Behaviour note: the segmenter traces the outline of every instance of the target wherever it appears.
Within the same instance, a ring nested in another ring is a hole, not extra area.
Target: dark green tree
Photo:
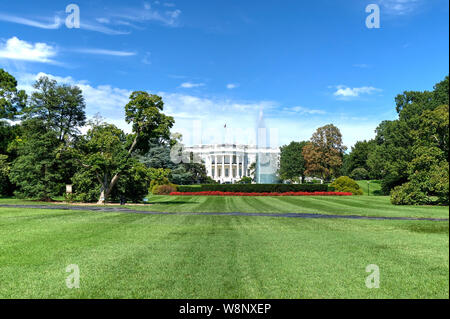
[[[101,190],[98,201],[99,204],[103,204],[110,196],[120,178],[126,171],[130,165],[129,161],[134,157],[148,153],[151,146],[148,140],[157,139],[170,140],[170,129],[174,123],[174,119],[162,113],[164,105],[161,97],[140,91],[136,91],[131,94],[129,103],[125,106],[126,122],[132,125],[132,134],[124,137],[109,126],[108,129],[108,138],[105,142],[111,149],[111,158],[109,159],[113,165],[107,170],[103,170],[103,174],[98,180],[101,186]],[[96,137],[97,142],[93,141],[89,142],[98,150],[92,152],[99,157],[99,151],[98,147],[102,142],[100,137]],[[81,158],[84,166],[92,167],[92,163]],[[83,154],[91,161],[92,157],[88,151]],[[118,145],[114,146],[110,143],[114,140]]]
[[[303,141],[301,142],[292,142],[288,145],[282,146],[280,149],[280,164],[279,175],[282,180],[286,180],[292,182],[298,182],[303,183],[305,176],[305,160],[302,153],[304,147],[309,142]]]
[[[47,129],[46,125],[41,121],[36,119],[31,119],[23,123],[23,134],[17,142],[17,151],[18,157],[14,162],[10,174],[10,179],[17,187],[15,194],[20,197],[24,197],[44,200],[48,200],[62,192],[62,178],[61,174],[60,163],[57,157],[57,150],[60,144],[58,138],[57,132]]]
[[[86,124],[85,108],[85,102],[80,88],[76,86],[64,85],[59,85],[56,80],[49,79],[48,77],[40,77],[33,86],[36,91],[32,93],[29,105],[24,110],[23,119],[35,118],[40,120],[47,125],[48,129],[57,132],[58,141],[67,141],[80,133],[78,129]]]

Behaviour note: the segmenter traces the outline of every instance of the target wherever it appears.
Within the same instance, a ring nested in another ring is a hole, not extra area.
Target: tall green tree
[[[354,170],[360,168],[364,169],[369,172],[371,171],[368,163],[368,159],[369,155],[374,149],[376,144],[374,140],[367,141],[363,140],[365,141],[360,141],[356,142],[352,148],[347,160],[346,167],[347,165],[345,174],[349,176]],[[373,171],[372,178],[376,178],[377,173]]]
[[[15,194],[20,197],[24,197],[45,200],[49,200],[53,197],[61,193],[62,187],[62,178],[59,160],[57,158],[57,149],[60,144],[56,132],[52,130],[48,130],[45,124],[36,118],[23,122],[23,134],[18,140],[16,145],[18,157],[14,162],[10,172],[10,179],[17,187]]]
[[[305,160],[303,156],[303,147],[309,143],[305,141],[299,142],[290,142],[290,144],[282,146],[280,149],[280,164],[279,175],[282,180],[287,180],[291,182],[299,182],[303,183],[305,176],[305,172],[306,168],[305,164]]]
[[[83,201],[92,201],[97,200],[103,189],[108,187],[111,179],[116,173],[120,171],[122,175],[115,188],[110,190],[109,199],[117,200],[122,196],[133,201],[139,201],[146,195],[149,184],[148,171],[144,164],[140,163],[137,159],[133,158],[124,161],[128,152],[127,147],[130,142],[130,137],[114,125],[102,122],[89,121],[90,130],[80,139],[77,150],[78,160],[80,166],[72,179],[77,199]]]
[[[113,160],[119,164],[114,171],[109,174],[103,175],[102,181],[99,181],[102,189],[97,203],[102,204],[108,199],[120,178],[125,172],[130,160],[136,155],[142,155],[146,153],[150,150],[149,140],[154,139],[159,139],[170,140],[170,129],[174,123],[173,117],[167,116],[162,113],[164,105],[162,98],[142,91],[136,91],[131,94],[129,103],[125,106],[126,122],[132,125],[132,134],[127,136],[126,141],[118,138],[117,143],[121,144],[120,151],[111,153]],[[83,165],[90,165],[87,162]]]
[[[32,93],[30,103],[24,110],[23,119],[33,118],[38,119],[47,125],[47,128],[56,132],[59,141],[65,141],[79,134],[79,128],[85,125],[86,121],[85,108],[85,102],[80,88],[76,86],[64,85],[59,85],[56,81],[45,76],[38,79],[33,86],[36,91]]]
[[[446,154],[448,154],[448,124],[445,120],[446,109],[448,114],[448,99],[449,80],[448,75],[444,80],[434,86],[434,90],[421,92],[415,91],[407,91],[396,96],[396,109],[399,115],[399,119],[392,121],[384,121],[377,127],[375,141],[376,145],[374,151],[369,154],[368,165],[372,171],[379,171],[382,178],[382,189],[385,194],[389,194],[392,189],[407,182],[411,176],[408,169],[409,164],[418,156],[417,147],[438,147]]]

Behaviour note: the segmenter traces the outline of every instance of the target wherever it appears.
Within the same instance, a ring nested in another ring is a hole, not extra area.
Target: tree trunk
[[[107,187],[107,181],[105,180],[99,199],[97,203],[98,205],[102,205],[105,204],[106,199],[108,198],[112,190],[117,183],[120,177],[120,172],[115,174],[111,180],[111,181]],[[138,133],[137,133],[133,142],[129,150],[127,155],[126,160],[130,157],[137,143]],[[106,174],[105,177],[106,179]]]

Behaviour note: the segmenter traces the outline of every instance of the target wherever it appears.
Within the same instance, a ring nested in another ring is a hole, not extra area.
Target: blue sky
[[[260,108],[264,109],[267,126],[278,130],[279,144],[308,139],[316,128],[331,122],[341,129],[346,145],[351,146],[358,140],[373,138],[376,126],[383,120],[396,118],[394,97],[405,90],[431,90],[433,85],[448,75],[449,63],[449,4],[447,0],[363,0],[305,1],[294,0],[272,1],[237,0],[153,1],[76,1],[80,9],[81,29],[68,29],[65,24],[67,1],[17,1],[0,3],[0,65],[17,78],[21,87],[31,91],[31,85],[38,75],[47,74],[65,83],[78,84],[86,96],[88,116],[98,112],[109,121],[127,130],[123,117],[123,108],[132,90],[143,90],[162,95],[166,103],[166,111],[177,119],[174,131],[183,133],[185,144],[191,144],[193,127],[201,122],[203,143],[216,142],[215,132],[222,132],[225,122],[235,142],[248,142],[249,130],[253,131]],[[381,29],[368,29],[365,24],[367,4],[379,4],[381,12]]]

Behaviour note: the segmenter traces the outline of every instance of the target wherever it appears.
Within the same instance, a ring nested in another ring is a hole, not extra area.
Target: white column
[[[217,155],[214,155],[215,159],[215,171],[214,178],[217,178],[218,177],[218,173],[217,168],[218,170],[217,159]]]
[[[236,170],[237,174],[237,178],[239,178],[240,180],[241,176],[241,175],[239,171],[240,169],[239,165],[240,163],[240,156],[238,155],[236,155],[237,161],[237,172]]]
[[[233,178],[233,172],[232,167],[233,169],[232,165],[233,159],[233,155],[230,155],[230,162],[229,167],[230,165],[229,175],[230,179]]]
[[[246,176],[246,173],[244,169],[245,156],[245,152],[242,157],[242,171],[243,177]]]
[[[212,170],[213,169],[212,162],[212,156],[210,155],[208,156],[209,162],[209,171],[210,177],[213,177]]]
[[[225,160],[225,155],[223,155],[222,158],[222,177],[225,177],[225,162],[224,164]]]

